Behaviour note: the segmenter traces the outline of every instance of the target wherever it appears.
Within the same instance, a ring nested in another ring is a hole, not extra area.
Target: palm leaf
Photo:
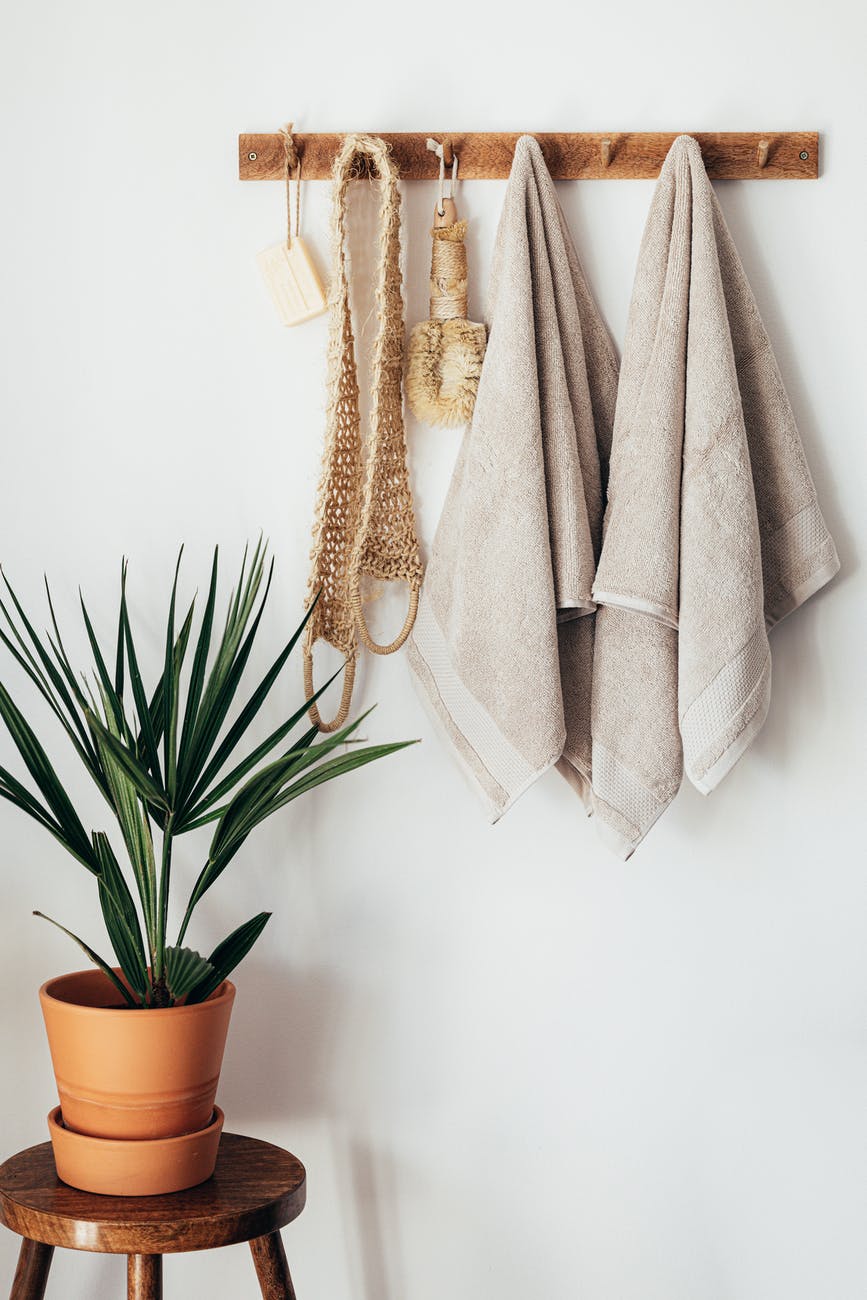
[[[261,709],[278,676],[306,626],[318,599],[318,592],[300,624],[244,707],[242,711],[202,773],[186,802],[187,809],[197,802],[231,755]],[[287,734],[308,709],[310,704],[321,696],[342,670],[342,666],[293,716],[292,720],[277,730],[255,751],[257,756],[254,761],[251,757],[233,771],[238,774],[232,784],[247,772]],[[227,777],[220,795],[229,787]],[[209,805],[214,802],[213,793],[208,800]]]
[[[0,713],[19,752],[57,822],[62,841],[73,855],[94,873],[98,870],[92,855],[92,849],[84,828],[42,746],[4,686],[0,682]]]
[[[111,795],[112,804],[134,873],[144,918],[149,949],[152,957],[156,946],[156,873],[152,834],[144,805],[134,784],[104,742],[98,742],[101,746],[101,755]]]
[[[184,998],[199,984],[209,981],[214,972],[211,962],[190,948],[174,946],[165,948],[165,973],[166,983],[170,993],[176,1002]]]
[[[271,579],[270,572],[259,610],[247,639],[243,638],[261,583],[263,572],[263,560],[257,546],[249,574],[245,583],[243,564],[237,591],[232,595],[221,640],[202,695],[195,726],[186,757],[184,784],[179,792],[183,801],[192,783],[196,781],[216,740],[233,699],[250,652],[266,602]]]
[[[183,721],[178,762],[181,783],[185,784],[186,774],[186,759],[193,735],[196,718],[204,684],[211,639],[216,598],[219,547],[215,547],[212,564],[208,596],[194,655]]]
[[[158,682],[151,696],[148,708],[152,733],[157,747],[162,739],[165,717],[164,674],[161,672]],[[175,651],[183,657],[191,629],[193,619],[195,602],[192,601],[175,643]],[[136,741],[136,752],[140,758],[144,755],[144,739],[143,734],[140,729]]]
[[[126,595],[126,582],[124,573],[121,589],[121,620],[123,624],[127,660],[132,691],[139,723],[142,747],[141,752],[154,784],[162,795],[162,778],[159,761],[158,746],[149,704],[142,681],[130,623]]]
[[[179,682],[186,642],[180,655],[175,655],[175,636],[174,631],[177,588],[183,549],[182,546],[177,560],[170,601],[165,642],[165,658],[163,674],[164,700],[164,765],[166,790],[170,807],[174,807],[175,800],[177,753],[177,726]]]
[[[133,899],[110,844],[104,833],[94,832],[92,838],[95,851],[101,866],[99,881],[99,897],[104,920],[114,951],[127,982],[144,1001],[148,987],[148,965],[143,946],[138,917]]]
[[[165,795],[152,778],[144,765],[138,759],[135,754],[124,745],[122,741],[112,734],[92,709],[88,709],[86,717],[95,734],[116,759],[143,798],[169,812],[169,806]]]
[[[77,944],[85,953],[91,962],[100,968],[122,995],[127,1003],[133,1007],[139,1006],[130,992],[106,961],[102,958],[79,937],[55,920],[38,910],[34,910],[33,915],[45,920],[59,929]]]
[[[80,756],[98,780],[98,768],[88,734],[68,688],[52,659],[25,616],[21,615],[43,665],[44,671],[40,668],[16,626],[6,605],[0,600],[0,608],[19,646],[20,651],[1,629],[0,638],[47,702],[63,726]],[[15,601],[17,609],[21,609],[4,573],[3,578]]]
[[[0,795],[6,798],[27,813],[54,834],[58,833],[60,829],[52,819],[48,810],[5,768],[0,767]]]
[[[305,777],[300,778],[285,790],[273,801],[265,815],[269,816],[292,801],[315,787],[386,756],[418,743],[418,739],[367,747],[361,750],[331,759],[315,768]]]
[[[302,766],[308,766],[312,760],[309,756],[312,750],[317,750],[319,759],[347,740],[367,717],[367,712],[315,748],[308,743],[318,732],[314,726],[289,752],[254,775],[222,810],[222,814],[212,839],[208,858],[196,881],[188,902],[180,933],[183,937],[196,904],[221,874],[254,828],[267,816],[270,805],[285,783],[293,778]],[[356,760],[357,753],[346,757]]]
[[[300,715],[307,711],[309,705],[305,704],[300,712],[291,718],[274,732],[245,760],[229,773],[189,815],[189,819],[176,829],[176,833],[184,833],[216,820],[227,810],[227,804],[214,808],[215,804],[233,789],[243,777],[255,767],[258,762],[275,748],[296,725]],[[295,752],[308,746],[319,733],[318,727],[313,726],[299,739],[289,752]],[[323,690],[331,683],[326,683]]]
[[[83,709],[87,701],[80,687],[67,655],[58,623],[48,580],[44,576],[44,584],[55,640],[48,635],[49,644],[62,673],[79,707]]]
[[[201,816],[222,798],[290,733],[307,712],[311,704],[321,697],[343,670],[342,665],[301,707],[276,729],[240,763],[235,766],[198,804],[182,812],[180,824],[176,827],[177,833],[181,833],[200,823]],[[260,700],[247,718],[244,727],[240,726],[243,715],[230,731],[189,798],[188,804],[193,805],[207,789],[210,782],[220,770],[261,706]]]
[[[118,698],[123,699],[125,680],[125,658],[124,635],[122,612],[119,605],[117,629],[116,636],[114,689]],[[127,561],[124,556],[121,563],[121,586],[125,585],[127,566]]]
[[[204,1001],[216,990],[246,955],[261,933],[272,913],[262,912],[240,926],[216,947],[208,959],[214,973],[194,986],[186,998],[187,1005]]]
[[[182,938],[196,905],[224,871],[251,833],[261,822],[308,790],[418,742],[406,741],[369,747],[320,762],[307,776],[293,780],[299,769],[311,765],[307,754],[289,756],[265,769],[249,782],[227,807],[213,837],[208,859],[195,883],[188,902],[180,933]],[[337,742],[337,733],[321,746],[310,748],[332,749]],[[361,717],[345,731],[351,731],[362,721]]]
[[[108,698],[115,720],[118,732],[125,736],[130,732],[125,716],[122,702],[115,690],[113,681],[110,677],[87,610],[84,601],[83,594],[79,590],[79,601],[88,638],[96,667],[98,679],[101,689]]]

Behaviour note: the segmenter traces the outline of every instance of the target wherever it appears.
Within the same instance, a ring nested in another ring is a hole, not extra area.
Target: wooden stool
[[[162,1300],[162,1255],[249,1242],[263,1300],[296,1300],[279,1230],[303,1211],[306,1193],[304,1167],[293,1155],[273,1145],[247,1137],[223,1133],[214,1177],[197,1187],[168,1195],[130,1198],[97,1195],[76,1190],[58,1180],[50,1142],[26,1149],[0,1165],[0,1222],[24,1238],[9,1300],[43,1300],[54,1247],[128,1255],[128,1300]]]

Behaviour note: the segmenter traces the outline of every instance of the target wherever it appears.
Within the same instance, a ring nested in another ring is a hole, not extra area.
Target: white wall
[[[0,334],[4,460],[0,556],[9,575],[35,601],[46,569],[70,626],[80,581],[102,626],[110,619],[120,555],[128,554],[135,610],[153,629],[148,666],[156,666],[166,587],[178,542],[186,541],[188,586],[202,580],[215,540],[232,568],[244,540],[265,529],[279,560],[260,664],[300,614],[322,433],[325,321],[282,331],[260,284],[253,256],[284,229],[281,187],[237,183],[236,133],[274,129],[291,115],[302,129],[822,129],[824,169],[819,183],[728,183],[719,192],[780,360],[844,569],[833,585],[773,633],[775,700],[760,739],[709,802],[688,788],[627,865],[606,854],[561,777],[551,772],[492,830],[419,708],[402,657],[363,665],[355,703],[380,702],[365,731],[376,739],[422,736],[421,747],[318,792],[261,833],[204,903],[193,938],[203,946],[264,905],[275,917],[242,972],[221,1096],[230,1127],[289,1145],[309,1166],[309,1209],[284,1233],[300,1300],[578,1300],[853,1300],[865,1294],[865,881],[863,865],[864,591],[856,550],[864,535],[863,7],[846,1],[599,6],[462,4],[456,12],[374,1],[363,7],[213,1],[4,0],[0,38]],[[54,1090],[35,995],[40,981],[79,962],[66,940],[29,916],[39,906],[101,940],[90,879],[16,812],[3,806],[0,932],[0,1150],[42,1141]],[[586,183],[560,187],[577,244],[614,335],[621,340],[651,182]],[[167,1296],[234,1297],[256,1293],[246,1248],[167,1262]],[[430,544],[459,435],[412,427],[410,440],[421,533]],[[406,197],[409,321],[424,316],[433,187],[410,185]],[[122,1261],[62,1253],[48,1295],[99,1300],[122,1293]],[[475,314],[480,312],[502,184],[467,183]],[[325,256],[328,186],[310,183],[304,193],[306,234]],[[268,720],[300,697],[300,665],[294,664]],[[1,1233],[0,1278],[11,1275],[16,1243]],[[186,847],[179,870],[191,876],[199,848]],[[381,613],[396,624],[401,600],[385,598]],[[84,779],[64,760],[63,770],[89,801]],[[5,736],[0,761],[18,767]]]

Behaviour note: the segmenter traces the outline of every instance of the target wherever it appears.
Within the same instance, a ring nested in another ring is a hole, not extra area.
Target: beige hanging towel
[[[614,849],[627,858],[678,791],[683,769],[699,791],[710,793],[745,750],[764,722],[769,703],[771,667],[767,630],[830,580],[840,565],[822,515],[787,396],[753,297],[694,139],[683,135],[674,142],[660,174],[641,246],[624,351],[611,459],[603,549],[593,591],[598,605],[593,686],[593,792],[599,828]]]
[[[582,794],[590,791],[590,699],[593,633],[591,588],[601,536],[603,464],[609,452],[617,385],[617,362],[612,344],[590,294],[538,143],[530,136],[517,142],[494,251],[489,340],[472,422],[464,440],[433,545],[408,656],[421,693],[496,820],[541,773],[557,762]]]

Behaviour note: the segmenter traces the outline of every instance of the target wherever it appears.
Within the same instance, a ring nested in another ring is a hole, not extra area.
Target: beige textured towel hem
[[[536,758],[532,764],[508,739],[477,697],[466,686],[455,669],[450,650],[423,589],[413,634],[407,652],[416,687],[441,736],[452,746],[464,774],[486,807],[490,822],[495,823],[539,777],[559,759],[565,739],[565,729],[554,738],[548,758]]]
[[[683,772],[706,795],[724,778],[758,733],[767,715],[772,682],[767,630],[810,597],[835,575],[840,564],[819,507],[790,405],[763,324],[694,139],[680,136],[672,146],[657,184],[641,247],[624,351],[612,447],[603,547],[592,594],[597,604],[592,706],[594,807],[608,841],[627,857],[676,795]]]

